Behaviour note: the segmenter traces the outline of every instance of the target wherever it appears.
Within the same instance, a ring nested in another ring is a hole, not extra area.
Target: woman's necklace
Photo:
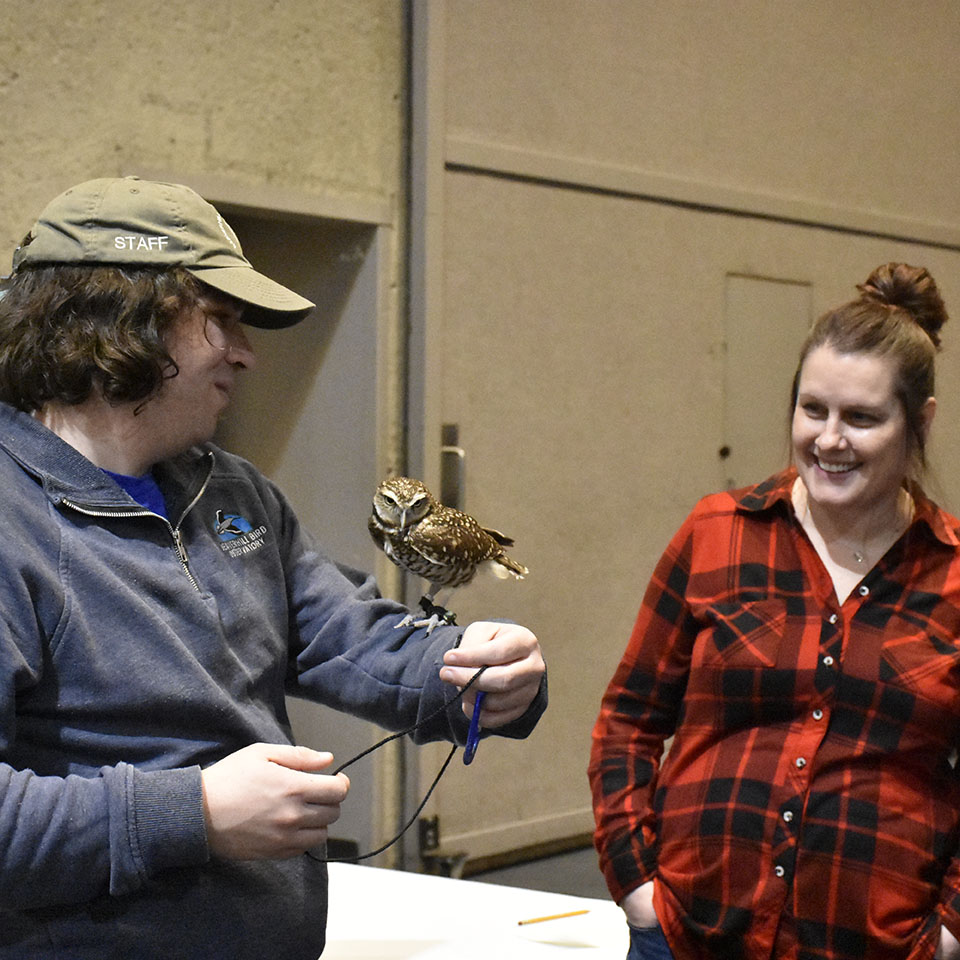
[[[912,521],[914,512],[914,500],[905,488],[899,488],[894,515],[878,529],[867,527],[862,537],[852,538],[838,536],[826,537],[812,519],[806,487],[798,477],[792,491],[792,497],[795,513],[803,527],[821,541],[830,554],[841,562],[844,554],[859,567],[865,567],[869,559],[871,567],[896,542]]]

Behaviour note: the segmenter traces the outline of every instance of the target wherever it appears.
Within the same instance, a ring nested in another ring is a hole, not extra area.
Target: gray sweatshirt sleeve
[[[120,894],[135,891],[161,869],[204,863],[208,858],[199,769],[145,772],[123,763],[104,769],[97,778],[40,776],[0,763],[0,903],[7,909],[32,908],[87,901],[105,893]]]

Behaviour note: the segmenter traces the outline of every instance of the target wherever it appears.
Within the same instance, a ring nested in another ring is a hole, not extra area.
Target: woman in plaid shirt
[[[933,279],[925,269],[887,263],[859,286],[860,297],[820,317],[807,337],[793,385],[792,467],[756,486],[706,497],[696,506],[670,544],[653,575],[625,654],[602,702],[590,765],[601,867],[631,926],[631,958],[849,960],[927,960],[960,956],[960,773],[955,768],[960,718],[960,522],[927,499],[918,483],[935,408],[933,366],[946,313]],[[664,741],[672,735],[673,745],[661,764]]]

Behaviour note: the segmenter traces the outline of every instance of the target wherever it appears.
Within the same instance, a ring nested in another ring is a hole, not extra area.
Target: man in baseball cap
[[[236,382],[256,362],[243,324],[279,328],[301,320],[313,304],[253,269],[234,234],[215,209],[186,187],[126,178],[94,180],[68,190],[48,205],[16,253],[0,302],[0,483],[3,517],[0,559],[0,957],[166,960],[183,956],[237,960],[316,960],[324,946],[326,907],[325,841],[351,786],[345,775],[331,773],[332,755],[293,745],[284,694],[316,700],[394,729],[416,728],[415,739],[465,741],[469,724],[457,692],[482,668],[483,730],[525,737],[546,707],[545,669],[536,637],[522,626],[488,622],[439,627],[430,634],[405,622],[406,608],[380,597],[372,580],[331,562],[303,528],[280,491],[249,463],[210,442]]]

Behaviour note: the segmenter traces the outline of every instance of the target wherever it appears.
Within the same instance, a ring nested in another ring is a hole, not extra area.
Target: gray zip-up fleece
[[[443,652],[456,642],[457,629],[394,629],[406,610],[379,596],[372,580],[337,566],[320,553],[278,490],[249,464],[208,444],[156,468],[170,522],[143,509],[98,468],[29,416],[0,403],[0,565],[0,958],[262,958],[315,960],[323,948],[326,907],[326,867],[306,856],[284,861],[228,862],[211,859],[206,843],[200,768],[252,742],[291,743],[284,693],[300,694],[398,730],[436,711],[454,692],[437,677]],[[467,724],[457,704],[416,733],[418,739],[465,739]],[[546,705],[545,684],[526,717],[498,733],[525,737]]]

